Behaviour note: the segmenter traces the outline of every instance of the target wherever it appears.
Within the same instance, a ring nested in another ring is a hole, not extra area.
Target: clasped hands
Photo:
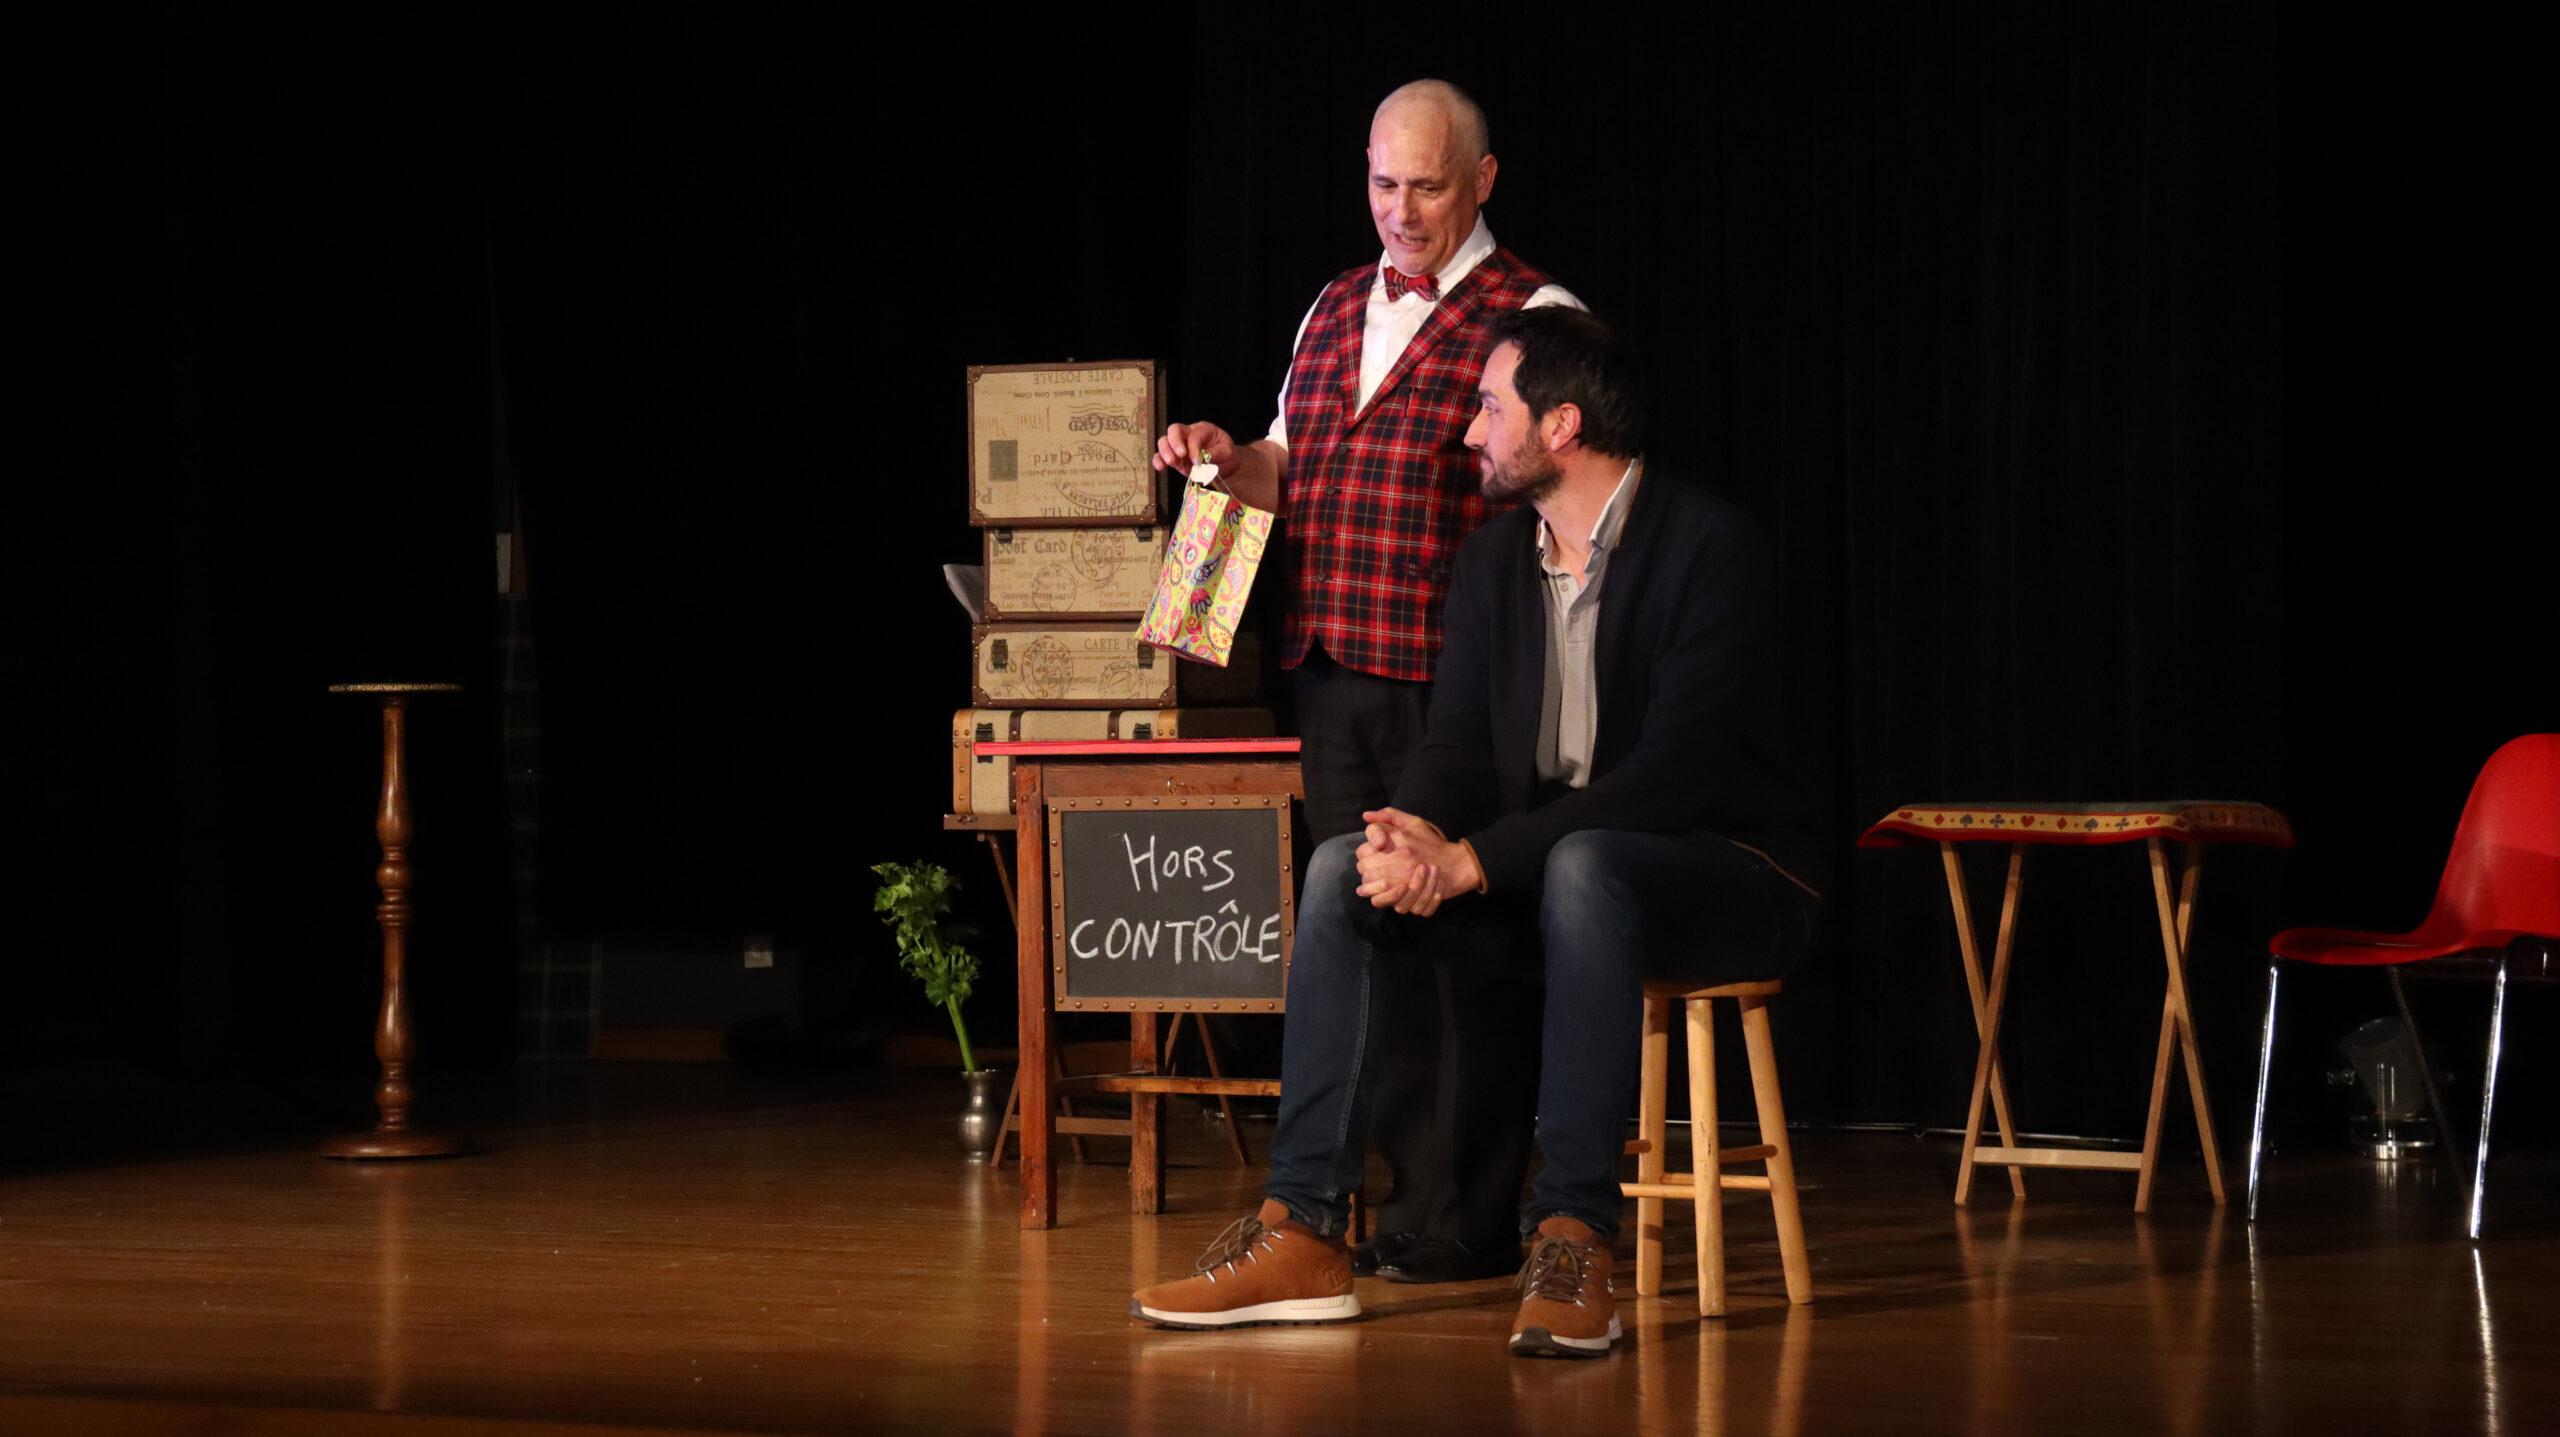
[[[1355,892],[1376,906],[1419,917],[1431,917],[1445,900],[1478,891],[1484,886],[1483,874],[1470,847],[1447,838],[1438,825],[1391,807],[1362,813],[1366,833],[1354,856],[1361,882]]]

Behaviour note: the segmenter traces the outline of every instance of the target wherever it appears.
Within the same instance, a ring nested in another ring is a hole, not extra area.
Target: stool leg
[[[1693,1155],[1692,1193],[1701,1316],[1722,1317],[1727,1311],[1722,1211],[1722,1182],[1711,999],[1696,999],[1685,1002],[1688,1037],[1690,1111]]]
[[[1645,1146],[1637,1165],[1639,1183],[1658,1185],[1664,1181],[1667,1132],[1667,1072],[1670,1020],[1670,999],[1650,993],[1645,996],[1642,1024],[1639,1136]],[[1638,1198],[1636,1292],[1643,1297],[1661,1295],[1665,1203],[1658,1195]]]
[[[1762,1142],[1773,1151],[1766,1164],[1786,1284],[1791,1303],[1809,1303],[1813,1298],[1806,1242],[1802,1225],[1766,998],[1746,997],[1739,1000]]]

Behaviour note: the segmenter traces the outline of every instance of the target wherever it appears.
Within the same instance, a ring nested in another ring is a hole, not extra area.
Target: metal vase
[[[967,1160],[974,1163],[986,1163],[994,1152],[1000,1136],[1008,1074],[1005,1070],[991,1068],[961,1075],[966,1088],[966,1100],[959,1122],[960,1140]]]

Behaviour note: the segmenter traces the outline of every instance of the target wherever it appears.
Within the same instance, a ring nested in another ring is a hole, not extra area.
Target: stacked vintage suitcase
[[[970,521],[984,533],[985,591],[982,619],[973,629],[973,707],[955,712],[952,728],[955,827],[1011,824],[1011,761],[973,752],[980,741],[1035,739],[1155,739],[1260,736],[1273,732],[1270,710],[1257,706],[1260,654],[1244,635],[1225,670],[1181,659],[1135,640],[1135,631],[1152,593],[1172,511],[1149,459],[1165,422],[1158,368],[1152,360],[1092,364],[976,366],[969,368]]]

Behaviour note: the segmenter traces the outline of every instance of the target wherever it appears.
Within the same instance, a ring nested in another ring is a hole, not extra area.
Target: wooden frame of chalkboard
[[[1286,977],[1294,945],[1293,859],[1287,794],[1231,794],[1134,797],[1052,798],[1047,801],[1048,879],[1053,1007],[1058,1011],[1284,1013]],[[1091,818],[1125,841],[1126,830],[1108,819],[1160,815],[1268,815],[1273,858],[1267,874],[1223,862],[1231,854],[1192,841],[1216,825],[1189,821],[1156,825],[1158,838],[1176,830],[1172,844],[1151,843],[1143,858],[1133,847],[1113,856],[1113,872],[1130,874],[1133,897],[1140,896],[1140,875],[1151,876],[1144,901],[1167,912],[1137,920],[1115,919],[1100,936],[1086,930],[1102,920],[1069,915],[1070,896],[1082,901],[1091,888],[1070,887],[1068,831],[1076,819]],[[1165,972],[1197,984],[1192,991],[1132,992],[1126,979],[1112,983],[1108,992],[1078,993],[1070,956],[1102,956],[1121,939],[1120,956],[1162,956]],[[1185,892],[1203,898],[1237,884],[1238,898],[1206,903],[1207,912],[1189,913]],[[1243,971],[1251,988],[1223,976],[1248,957],[1257,961]],[[1261,897],[1249,914],[1240,907],[1243,896]],[[1183,957],[1206,948],[1207,962]],[[1259,885],[1267,877],[1273,888],[1264,896]],[[1263,957],[1276,937],[1277,955]]]

